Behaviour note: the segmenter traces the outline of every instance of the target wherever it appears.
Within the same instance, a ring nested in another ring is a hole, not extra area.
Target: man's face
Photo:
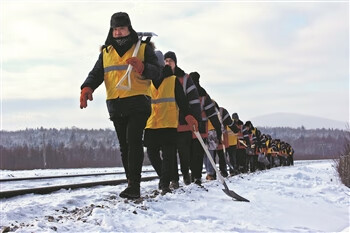
[[[174,74],[176,64],[175,64],[174,60],[170,58],[167,58],[164,60],[165,64],[165,65],[169,65],[171,68]]]
[[[113,37],[116,38],[128,36],[130,33],[129,28],[126,26],[120,26],[122,27],[117,27],[113,28]]]

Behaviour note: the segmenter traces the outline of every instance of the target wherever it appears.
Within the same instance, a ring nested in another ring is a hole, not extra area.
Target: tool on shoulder
[[[117,82],[116,88],[126,90],[130,90],[131,88],[131,79],[130,75],[133,67],[129,64],[127,68],[127,70],[123,77],[122,77],[118,83]],[[156,36],[158,35],[152,32],[137,32],[138,37],[138,41],[133,52],[132,57],[136,57],[140,47],[142,40],[143,37],[147,37],[145,42],[149,42],[152,36]],[[127,85],[122,85],[122,84],[127,77],[128,80]]]

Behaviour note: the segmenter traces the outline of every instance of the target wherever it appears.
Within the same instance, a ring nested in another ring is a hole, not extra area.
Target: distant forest
[[[33,169],[37,169],[97,167],[113,167],[122,166],[117,136],[114,130],[110,129],[91,129],[91,130],[75,128],[55,129],[49,129],[41,128],[16,131],[0,131],[0,169],[12,170]],[[297,160],[306,159],[315,159],[338,158],[340,154],[344,151],[345,146],[350,140],[350,132],[348,131],[333,129],[306,129],[302,127],[296,129],[283,127],[271,128],[259,127],[261,132],[289,143],[295,150],[294,158]],[[145,152],[145,157],[144,164],[149,165],[148,157]]]

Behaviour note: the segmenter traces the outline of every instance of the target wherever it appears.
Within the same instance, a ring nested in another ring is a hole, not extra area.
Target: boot
[[[168,193],[172,193],[170,187],[169,189],[169,185],[168,187],[162,187],[161,190],[162,190],[161,193],[162,196]]]
[[[226,171],[222,171],[220,172],[223,177],[227,177],[228,175],[228,173]]]
[[[191,179],[189,174],[185,174],[184,176],[183,174],[183,180],[185,184],[185,185],[189,185],[191,183]]]
[[[139,182],[128,180],[128,187],[118,195],[122,198],[135,199],[140,198],[140,182]]]
[[[170,187],[170,188],[174,189],[178,189],[179,187],[179,182],[175,180],[173,180],[172,182],[171,180]]]
[[[194,183],[198,185],[199,186],[201,186],[202,183],[200,178],[195,178],[194,181]]]

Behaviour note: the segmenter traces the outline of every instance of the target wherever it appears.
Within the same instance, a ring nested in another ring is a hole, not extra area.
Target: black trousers
[[[247,170],[246,154],[245,149],[237,149],[237,166],[239,170],[239,171],[244,173],[247,172],[248,168]]]
[[[157,173],[160,178],[160,186],[161,188],[165,187],[169,187],[170,182],[173,172],[173,166],[176,156],[176,144],[174,143],[175,144],[170,144],[159,146],[148,146],[147,149],[147,153],[150,161]]]
[[[224,157],[225,155],[223,150],[216,150],[219,160],[219,167],[220,171],[222,174],[222,175],[226,176],[228,175],[227,170],[227,166],[226,161]],[[215,155],[214,157],[214,162],[215,160]]]
[[[190,166],[192,178],[197,179],[201,179],[203,166],[203,160],[205,151],[204,150],[198,139],[192,139],[191,153],[190,162]],[[202,140],[205,142],[206,142],[207,139],[206,138]]]
[[[192,137],[192,132],[190,131],[187,131],[183,132],[178,132],[177,135],[177,140],[176,144],[178,155],[179,155],[180,167],[182,175],[186,175],[189,174],[190,164],[191,151]],[[179,181],[178,165],[178,161],[176,157],[175,159],[173,169],[173,174],[171,180]]]
[[[248,160],[249,170],[251,172],[255,172],[257,168],[258,160],[258,155],[254,155],[256,154],[252,155],[247,155]]]
[[[142,142],[143,132],[150,114],[145,113],[135,113],[128,116],[122,117],[117,117],[113,118],[113,122],[118,138],[120,145],[121,156],[127,179],[136,182],[141,182],[141,176],[142,166],[144,157],[143,144]]]
[[[232,145],[234,146],[229,146],[229,148],[227,148],[227,151],[229,155],[229,160],[231,164],[234,168],[236,171],[237,169],[237,152],[236,145]],[[235,171],[230,168],[230,173],[234,172]]]

